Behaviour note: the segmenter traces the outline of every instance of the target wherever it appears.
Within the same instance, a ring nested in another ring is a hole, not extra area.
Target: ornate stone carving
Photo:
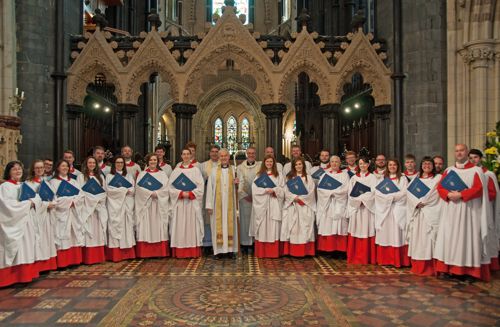
[[[471,47],[460,52],[464,61],[466,64],[470,64],[477,61],[485,61],[485,63],[490,60],[495,60],[495,54],[494,50],[489,47]]]

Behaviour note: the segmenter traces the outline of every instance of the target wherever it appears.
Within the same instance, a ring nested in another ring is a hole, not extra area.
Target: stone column
[[[139,110],[139,106],[134,104],[126,104],[122,103],[117,105],[117,109],[118,131],[118,137],[119,141],[118,144],[121,148],[126,145],[130,146],[136,152],[137,141],[136,132],[136,115]]]
[[[174,103],[172,107],[172,111],[176,117],[176,133],[174,153],[174,159],[179,160],[180,156],[179,151],[184,147],[186,143],[192,140],[193,133],[192,132],[192,119],[193,115],[197,112],[197,108],[195,104],[181,103]]]
[[[64,58],[65,60],[64,51],[64,40],[65,36],[64,31],[64,1],[60,1],[56,3],[55,46],[55,55],[54,70],[51,76],[54,80],[54,97],[55,109],[54,148],[56,158],[60,158],[62,155],[64,144],[64,129],[63,125],[64,107],[65,100],[64,99],[64,80],[66,79],[66,75],[64,71]]]
[[[283,115],[286,111],[286,105],[282,103],[271,103],[262,105],[261,110],[266,116],[266,146],[270,146],[273,147],[277,160],[281,160],[283,156],[282,149],[282,144],[283,134],[282,130],[283,122]]]
[[[384,155],[389,156],[389,131],[390,121],[391,105],[381,105],[373,108],[372,111],[374,122],[374,130],[372,136],[375,141],[374,143],[375,145],[373,156],[375,156],[380,153],[386,154]]]
[[[338,112],[340,108],[340,104],[327,104],[320,106],[320,110],[322,117],[323,123],[322,132],[323,130],[322,141],[322,148],[329,150],[331,154],[339,154],[338,141],[339,137],[338,118]]]

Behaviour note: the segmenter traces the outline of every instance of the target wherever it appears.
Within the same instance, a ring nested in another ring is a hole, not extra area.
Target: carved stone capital
[[[197,108],[196,105],[192,104],[184,103],[174,103],[172,106],[172,112],[175,114],[176,118],[192,119],[192,116],[197,112]]]
[[[495,60],[495,51],[491,47],[484,45],[475,45],[477,46],[470,47],[463,50],[460,53],[465,63],[471,65],[477,66],[479,67],[488,65],[488,61]]]
[[[261,106],[261,110],[264,114],[266,117],[266,119],[277,118],[282,118],[283,114],[285,113],[287,109],[285,104],[281,103],[272,103],[268,104],[264,104]]]

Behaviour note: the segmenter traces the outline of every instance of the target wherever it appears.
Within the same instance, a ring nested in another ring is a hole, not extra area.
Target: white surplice
[[[81,190],[84,197],[84,202],[81,213],[81,219],[83,223],[85,239],[85,247],[90,247],[103,246],[107,244],[107,233],[108,213],[106,203],[107,196],[105,192],[95,195]],[[90,179],[87,181],[84,180],[84,175],[79,175],[77,180],[81,189]],[[101,187],[106,191],[105,177],[101,176],[103,184]],[[89,177],[93,179],[99,184],[99,180],[94,176]]]
[[[361,238],[367,238],[375,236],[375,187],[379,181],[374,174],[369,173],[367,174],[355,174],[350,180],[350,184],[348,192],[349,196],[348,203],[348,213],[349,221],[348,232],[352,237]],[[350,194],[357,181],[371,188],[371,191],[360,195],[357,197],[351,197]]]
[[[190,248],[202,246],[202,242],[204,234],[204,227],[202,211],[202,205],[204,189],[204,181],[201,172],[197,167],[180,165],[179,167],[175,168],[170,177],[169,184],[169,195],[171,200],[170,237],[170,244],[172,248]],[[179,198],[181,191],[175,188],[173,183],[182,173],[197,186],[192,192],[194,199]]]
[[[252,184],[261,165],[261,162],[255,162],[249,166],[247,161],[243,161],[237,168],[237,172],[240,183],[238,187],[240,215],[240,241],[241,245],[249,246],[253,244],[252,238],[249,233],[252,210],[252,203],[244,199],[248,196],[252,198]]]
[[[327,170],[321,177],[318,183],[327,175],[333,178],[343,185],[333,190],[329,190],[321,188],[317,188],[317,205],[316,222],[318,229],[318,235],[326,236],[333,235],[347,235],[348,231],[348,215],[347,208],[349,184],[349,177],[347,173],[343,171],[338,172]]]

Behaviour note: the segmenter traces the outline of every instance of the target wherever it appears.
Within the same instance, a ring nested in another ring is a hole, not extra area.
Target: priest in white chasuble
[[[486,256],[484,244],[488,236],[488,220],[486,216],[487,193],[483,191],[482,170],[468,160],[468,147],[464,144],[457,144],[455,148],[456,165],[446,168],[442,178],[437,187],[440,196],[443,202],[443,206],[434,255],[437,273],[447,273],[455,275],[468,275],[486,281],[490,279],[489,264],[491,260]]]
[[[247,160],[238,165],[237,170],[237,175],[240,182],[238,188],[240,211],[240,243],[243,247],[243,251],[248,251],[249,247],[253,245],[253,238],[249,236],[249,231],[252,208],[252,184],[256,175],[260,168],[260,162],[256,162],[256,149],[253,147],[249,147],[246,151]]]
[[[238,227],[237,206],[237,191],[236,187],[239,181],[235,176],[235,167],[230,165],[230,157],[229,152],[225,149],[219,150],[220,164],[213,171],[208,179],[206,201],[206,208],[207,212],[210,216],[213,250],[215,255],[226,253],[233,253],[234,258],[239,249]]]
[[[206,161],[200,164],[200,168],[202,175],[204,179],[204,192],[203,196],[202,205],[204,221],[204,230],[203,247],[212,247],[212,242],[210,224],[210,215],[207,214],[205,206],[206,200],[207,187],[208,179],[212,172],[219,164],[219,153],[220,147],[217,145],[212,145],[209,152],[209,160]]]
[[[0,185],[0,287],[8,286],[20,282],[29,282],[34,278],[38,277],[39,271],[35,262],[35,238],[34,217],[30,209],[40,202],[39,196],[23,200],[19,197],[23,186],[21,180],[23,173],[23,167],[20,161],[12,161],[7,164],[4,174],[4,183]]]
[[[172,251],[172,256],[178,258],[189,258],[198,257],[202,255],[201,249],[204,232],[204,227],[202,211],[202,206],[204,187],[204,180],[200,170],[191,163],[191,151],[188,149],[183,149],[181,154],[182,162],[175,168],[170,177],[169,182],[169,194],[171,201],[170,236],[170,243]]]

